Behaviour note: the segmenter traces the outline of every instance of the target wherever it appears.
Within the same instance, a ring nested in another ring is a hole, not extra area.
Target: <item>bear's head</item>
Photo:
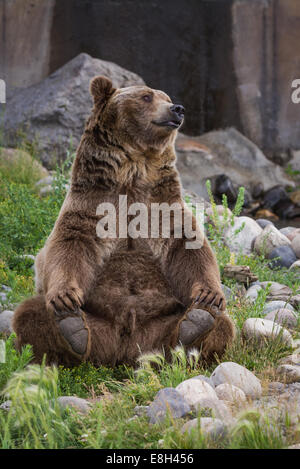
[[[93,121],[98,129],[103,131],[103,129],[110,134],[111,138],[123,145],[127,143],[131,147],[143,149],[149,147],[156,148],[166,144],[169,141],[174,141],[177,129],[182,125],[184,117],[184,107],[179,104],[173,104],[168,95],[161,91],[152,89],[146,86],[132,86],[124,88],[115,89],[109,79],[100,76],[93,79],[90,86],[90,91],[94,101],[93,116]]]

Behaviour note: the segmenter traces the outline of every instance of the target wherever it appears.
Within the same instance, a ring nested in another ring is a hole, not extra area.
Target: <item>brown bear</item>
[[[173,104],[165,93],[145,86],[135,86],[119,89],[114,88],[111,81],[104,77],[97,77],[92,80],[90,88],[94,103],[91,115],[87,121],[72,169],[71,185],[51,234],[36,259],[36,296],[23,302],[16,310],[13,322],[19,348],[26,344],[32,344],[36,362],[40,362],[46,353],[48,363],[74,365],[86,360],[96,365],[134,364],[141,353],[163,349],[168,357],[171,348],[179,343],[181,328],[189,311],[196,306],[210,312],[214,318],[210,326],[196,331],[189,343],[183,345],[201,348],[203,358],[208,361],[216,354],[220,356],[234,337],[234,326],[225,312],[225,303],[216,259],[193,215],[189,212],[194,232],[201,235],[201,247],[194,249],[186,249],[186,236],[176,237],[174,233],[177,223],[171,214],[171,235],[167,238],[161,234],[145,238],[120,236],[120,227],[117,236],[98,237],[97,226],[104,216],[96,211],[101,203],[109,203],[116,208],[116,216],[119,221],[123,212],[118,205],[120,195],[127,196],[127,204],[142,203],[151,210],[152,204],[178,204],[182,217],[186,211],[182,197],[180,180],[175,165],[174,140],[184,117],[184,106]],[[125,221],[126,227],[132,218],[129,213]],[[201,310],[193,309],[192,313],[201,315]]]

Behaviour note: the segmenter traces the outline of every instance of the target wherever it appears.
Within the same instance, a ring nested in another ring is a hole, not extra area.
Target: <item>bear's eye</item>
[[[152,102],[153,96],[148,94],[149,95],[145,95],[141,98],[146,102]]]

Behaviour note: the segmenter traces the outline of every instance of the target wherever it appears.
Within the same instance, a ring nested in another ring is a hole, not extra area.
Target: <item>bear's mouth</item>
[[[168,127],[176,129],[179,128],[182,123],[182,120],[172,119],[174,120],[160,121],[162,122],[152,121],[153,125],[154,124],[161,127]]]

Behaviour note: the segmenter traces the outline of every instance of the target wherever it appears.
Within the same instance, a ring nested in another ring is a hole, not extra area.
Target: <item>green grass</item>
[[[261,425],[255,412],[240,415],[235,426],[225,437],[218,441],[209,441],[197,428],[189,434],[181,431],[186,419],[173,420],[169,416],[163,423],[151,425],[146,417],[134,417],[135,405],[149,405],[158,391],[164,387],[175,387],[184,380],[200,374],[210,375],[217,363],[205,369],[197,352],[187,356],[180,347],[174,350],[171,363],[167,362],[162,354],[150,354],[141,358],[138,369],[122,366],[113,368],[105,367],[97,368],[88,363],[71,369],[62,367],[54,368],[29,364],[33,356],[30,346],[25,347],[20,354],[14,349],[15,336],[5,338],[6,354],[6,363],[0,363],[0,403],[9,398],[13,403],[10,412],[0,411],[0,448],[117,448],[181,449],[212,448],[280,448],[297,442],[298,434],[294,431],[288,431],[285,437],[272,430],[272,424]],[[20,257],[24,254],[36,254],[43,245],[53,226],[64,198],[70,160],[63,167],[57,168],[53,192],[46,197],[41,198],[34,187],[35,177],[21,167],[16,167],[13,173],[0,167],[0,283],[11,287],[7,301],[8,305],[17,303],[34,293],[32,262]],[[233,345],[226,353],[221,361],[233,361],[245,366],[264,381],[271,379],[273,371],[280,359],[291,352],[278,341],[269,342],[259,346],[243,342],[240,331]],[[210,240],[216,253],[221,273],[228,262],[248,265],[261,281],[275,281],[286,284],[296,291],[300,284],[294,273],[284,269],[276,271],[270,269],[266,260],[261,256],[232,256],[222,241],[224,226],[215,212],[215,227],[209,227]],[[228,304],[228,312],[235,321],[239,331],[247,317],[261,317],[268,291],[260,291],[256,303],[250,303],[239,297]],[[76,395],[90,400],[94,404],[89,415],[82,415],[71,409],[64,410],[57,405],[56,398],[62,395]],[[237,292],[235,281],[221,277],[224,283]],[[242,194],[233,213],[239,215],[242,204]],[[300,331],[299,326],[295,332],[295,338]],[[224,222],[231,223],[229,215]],[[228,202],[223,199],[225,209]]]

